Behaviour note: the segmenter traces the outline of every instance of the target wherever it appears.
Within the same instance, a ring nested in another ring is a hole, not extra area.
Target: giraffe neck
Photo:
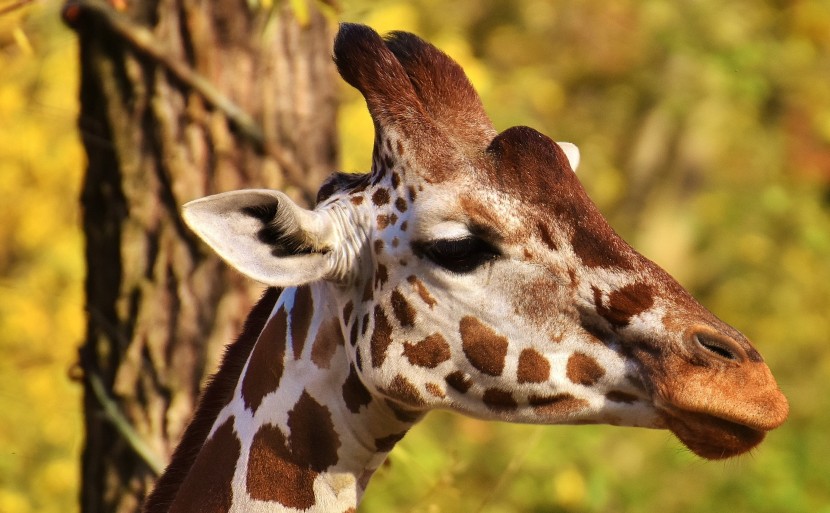
[[[330,286],[320,283],[303,287],[286,289],[277,300],[250,354],[229,402],[218,414],[208,437],[176,496],[171,511],[306,511],[345,512],[355,508],[371,476],[395,444],[419,417],[406,415],[391,402],[376,399],[362,384],[354,367],[343,334],[347,328],[339,311],[332,303]]]

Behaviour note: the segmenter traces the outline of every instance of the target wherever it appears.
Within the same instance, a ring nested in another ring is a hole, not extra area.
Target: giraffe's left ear
[[[562,149],[566,156],[572,170],[572,171],[576,172],[578,166],[580,162],[580,152],[578,148],[575,144],[567,142],[558,142],[557,140],[557,145]]]
[[[183,216],[188,226],[228,263],[244,274],[265,284],[281,287],[295,286],[330,277],[333,267],[332,252],[336,250],[333,221],[327,213],[308,210],[297,205],[281,191],[264,190],[242,190],[218,194],[187,203],[183,208]]]

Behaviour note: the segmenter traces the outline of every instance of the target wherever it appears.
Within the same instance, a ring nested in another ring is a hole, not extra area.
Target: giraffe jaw
[[[700,457],[711,460],[724,459],[739,455],[749,451],[762,442],[766,435],[766,431],[756,428],[707,414],[683,411],[670,407],[665,407],[660,410],[667,428],[690,450]]]

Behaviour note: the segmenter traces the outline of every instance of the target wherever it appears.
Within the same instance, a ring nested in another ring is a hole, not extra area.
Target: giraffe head
[[[394,33],[385,39],[363,25],[342,25],[333,50],[341,76],[364,95],[376,129],[372,172],[362,175],[336,174],[322,186],[315,210],[302,209],[281,192],[261,190],[231,192],[195,201],[185,207],[185,219],[204,240],[240,271],[264,283],[285,287],[317,282],[327,283],[331,309],[345,335],[351,375],[400,416],[414,418],[428,409],[446,408],[478,417],[533,423],[605,423],[670,429],[692,451],[705,458],[722,458],[748,451],[786,419],[789,407],[764,361],[745,337],[701,306],[667,273],[631,248],[613,231],[586,194],[573,172],[579,154],[572,145],[558,144],[533,129],[518,126],[498,133],[484,112],[479,98],[457,62],[412,34]]]

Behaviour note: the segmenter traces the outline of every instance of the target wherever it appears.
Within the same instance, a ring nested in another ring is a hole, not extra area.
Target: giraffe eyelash
[[[501,252],[485,240],[473,235],[454,239],[439,239],[430,241],[413,243],[413,247],[417,255],[428,259],[445,269],[458,274],[470,273],[484,264],[500,257]]]

